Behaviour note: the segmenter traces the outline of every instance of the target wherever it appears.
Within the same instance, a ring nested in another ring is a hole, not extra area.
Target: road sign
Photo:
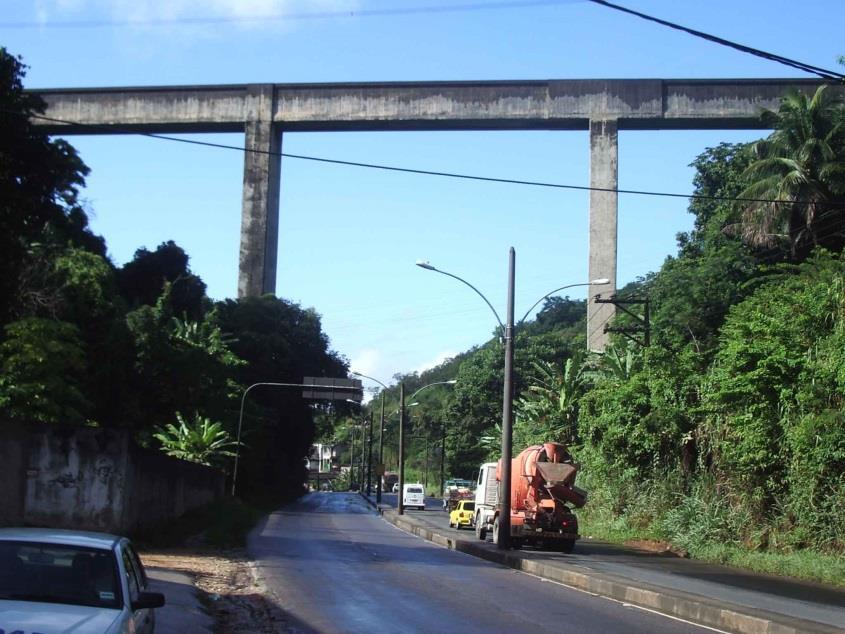
[[[349,399],[361,402],[363,395],[362,382],[357,379],[336,378],[324,377],[304,377],[303,381],[303,385],[307,386],[303,391],[303,398],[318,400],[344,400]]]

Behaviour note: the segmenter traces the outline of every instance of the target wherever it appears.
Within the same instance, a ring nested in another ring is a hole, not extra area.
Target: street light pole
[[[359,491],[363,494],[364,488],[365,454],[366,443],[365,436],[366,431],[365,424],[365,419],[359,420],[358,424],[360,431],[360,456],[358,466],[358,474]]]
[[[383,458],[385,423],[385,394],[382,390],[381,399],[381,414],[378,457],[378,463],[382,472],[377,478],[377,504],[380,504],[382,500],[382,486],[384,471],[384,462]]]
[[[446,275],[461,282],[478,294],[492,311],[502,331],[505,349],[503,387],[502,434],[501,450],[502,454],[502,476],[499,503],[498,531],[494,532],[498,546],[504,550],[510,547],[510,519],[512,447],[513,373],[514,338],[515,331],[514,316],[515,266],[515,251],[512,246],[509,251],[509,268],[507,302],[507,323],[503,324],[496,310],[483,294],[474,286],[459,276],[440,270],[424,260],[417,260],[416,266]],[[603,277],[584,284],[574,284],[561,287],[547,294],[534,303],[519,323],[523,322],[537,305],[546,298],[564,289],[576,286],[608,284],[609,280]]]
[[[372,463],[372,443],[373,421],[373,415],[371,411],[369,416],[368,437],[368,444],[367,467],[367,484],[366,495],[369,497],[371,493]]]
[[[400,381],[399,434],[399,495],[397,508],[400,515],[404,513],[403,493],[404,481],[404,469],[405,465],[404,448],[405,403],[404,383]],[[412,394],[410,398],[412,401],[419,393],[428,388],[437,385],[453,385],[458,381],[454,380],[434,382],[421,387]],[[416,404],[412,402],[411,405]]]
[[[405,413],[405,398],[404,383],[400,381],[400,396],[399,419],[399,478],[398,482],[399,486],[397,506],[397,511],[399,515],[404,514],[404,498],[403,494],[404,488],[404,469],[405,465],[404,452],[404,435]]]
[[[368,379],[377,383],[383,388],[381,396],[381,417],[380,426],[379,449],[379,464],[383,466],[383,446],[384,438],[385,416],[385,392],[388,388],[384,383],[373,377],[354,371],[350,371],[351,375],[357,376]],[[382,502],[382,474],[378,476],[377,485],[377,504]]]
[[[247,387],[243,392],[240,407],[237,431],[231,490],[232,497],[236,494],[236,487],[239,463],[239,459],[241,443],[241,437],[245,399],[250,390],[256,387],[262,386],[281,387],[303,387],[307,388],[324,387],[335,389],[352,389],[356,390],[359,388],[348,388],[333,386],[327,386],[299,383],[260,382],[258,382]]]
[[[350,446],[350,476],[349,489],[353,491],[353,486],[355,478],[355,463],[354,456],[355,458],[354,443],[354,433],[355,429],[354,424],[350,429],[350,435],[351,439]]]
[[[502,421],[502,441],[501,445],[502,459],[502,480],[499,498],[499,530],[493,534],[497,536],[498,545],[502,550],[510,547],[511,519],[510,515],[511,503],[511,496],[512,432],[513,385],[514,319],[515,261],[515,251],[512,246],[509,251],[509,267],[506,322],[504,338],[505,344],[503,408]]]

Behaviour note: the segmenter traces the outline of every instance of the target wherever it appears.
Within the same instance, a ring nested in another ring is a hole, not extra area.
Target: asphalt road
[[[629,579],[634,582],[669,588],[709,598],[716,601],[758,609],[841,628],[845,622],[845,591],[830,586],[741,570],[678,557],[662,557],[628,548],[586,538],[578,541],[572,554],[567,554],[524,547],[521,552],[521,557],[548,562],[561,562],[569,569],[590,573],[606,574]],[[475,537],[471,531],[464,529],[460,531],[448,527],[448,517],[439,500],[427,499],[426,512],[406,509],[405,513],[416,521],[440,532],[473,541]],[[385,495],[382,503],[395,506],[396,496]]]
[[[434,632],[490,633],[629,632],[702,632],[706,629],[574,590],[440,547],[403,532],[382,520],[357,494],[315,492],[270,515],[250,536],[248,549],[269,589],[303,632]]]

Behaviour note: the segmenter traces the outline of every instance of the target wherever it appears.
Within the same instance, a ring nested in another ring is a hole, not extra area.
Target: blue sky
[[[414,0],[407,2],[324,0],[5,0],[0,23],[0,42],[31,66],[25,84],[31,88],[267,82],[289,82],[620,78],[804,77],[798,71],[694,38],[584,1],[537,2],[518,7],[398,14],[393,8],[470,5],[446,0]],[[496,323],[486,306],[465,286],[413,266],[423,258],[474,283],[503,315],[509,246],[517,251],[516,313],[520,315],[548,290],[587,279],[587,193],[451,180],[284,159],[282,169],[278,294],[319,312],[333,348],[351,359],[353,368],[389,382],[394,373],[420,370],[488,339]],[[70,137],[92,171],[84,194],[94,230],[105,237],[114,263],[126,263],[137,249],[173,239],[189,253],[192,267],[217,299],[236,295],[243,154],[138,137]],[[286,153],[509,178],[587,185],[589,172],[587,132],[392,132],[288,133],[282,143]],[[839,0],[620,0],[620,4],[761,49],[831,69],[845,49],[841,36],[845,5]],[[759,138],[759,131],[633,131],[620,133],[619,188],[676,192],[692,191],[690,162],[709,145]],[[692,226],[685,199],[619,196],[618,286],[658,269],[665,258],[675,253],[675,234]],[[242,134],[189,137],[242,146]],[[95,27],[73,26],[81,21],[101,23]]]

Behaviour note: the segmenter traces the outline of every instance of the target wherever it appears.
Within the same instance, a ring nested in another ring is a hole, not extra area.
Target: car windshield
[[[410,487],[407,489],[408,493],[420,494],[423,493],[423,489],[418,487]]]
[[[1,541],[0,546],[0,600],[13,600],[80,605],[119,609],[121,598],[115,559],[111,551],[77,546],[9,541]]]
[[[466,511],[470,511],[474,510],[474,502],[466,502],[463,505],[462,509]]]

